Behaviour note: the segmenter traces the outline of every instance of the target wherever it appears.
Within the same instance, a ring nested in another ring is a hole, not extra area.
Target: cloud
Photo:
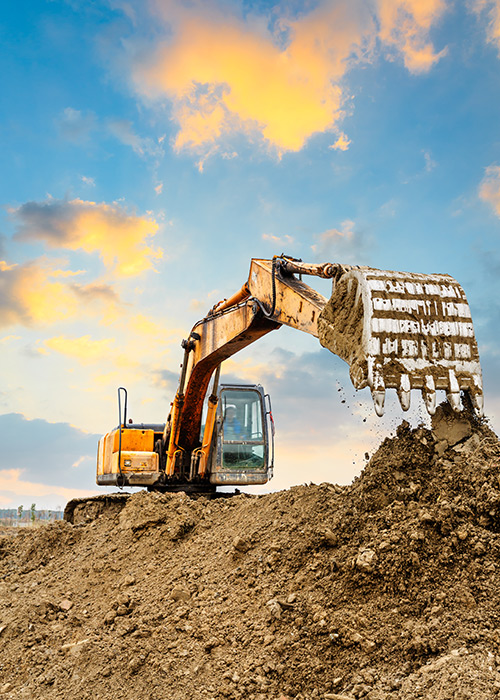
[[[72,284],[71,288],[75,295],[84,303],[90,303],[96,301],[101,301],[110,304],[118,304],[120,301],[118,294],[110,285],[96,282],[84,285]]]
[[[87,141],[92,131],[96,125],[96,116],[92,111],[84,112],[68,107],[63,110],[62,115],[58,118],[56,122],[62,137],[74,143],[79,143]]]
[[[147,155],[152,156],[159,156],[163,154],[163,148],[151,138],[145,137],[141,137],[134,132],[132,126],[131,122],[124,120],[111,120],[108,124],[108,131],[123,144],[132,148],[136,154],[143,156]]]
[[[336,150],[347,151],[352,141],[341,131],[336,141],[328,148]]]
[[[292,245],[294,242],[294,238],[286,233],[282,236],[278,236],[271,234],[262,234],[262,240],[270,242],[274,245]]]
[[[172,400],[178,387],[179,381],[179,374],[165,369],[164,369],[153,372],[153,382],[154,386],[159,387],[164,391],[168,401]]]
[[[194,6],[197,13],[177,8],[172,37],[161,43],[149,58],[136,66],[133,75],[137,91],[150,98],[167,98],[172,101],[173,115],[180,127],[174,144],[177,151],[185,148],[201,154],[206,154],[218,148],[218,143],[234,133],[243,133],[251,139],[260,139],[277,153],[300,150],[312,135],[332,128],[342,118],[343,90],[340,83],[353,57],[359,56],[369,37],[373,18],[360,1],[332,5],[326,3],[299,20],[280,18],[280,30],[289,37],[286,47],[281,45],[278,39],[260,20],[246,22],[218,11],[211,3],[207,3],[205,13],[200,5]],[[166,13],[170,22],[173,16]]]
[[[0,455],[0,491],[14,490],[18,493],[37,493],[35,484],[51,485],[44,491],[52,493],[56,492],[67,498],[73,497],[66,489],[95,489],[95,458],[99,436],[94,434],[85,433],[65,423],[51,423],[41,419],[29,420],[19,413],[0,414],[0,432],[2,436],[2,449]],[[82,456],[89,460],[82,460],[79,467],[71,468]]]
[[[370,244],[365,233],[355,229],[355,223],[351,220],[347,219],[342,222],[339,228],[331,228],[315,236],[316,243],[311,246],[315,259],[320,261],[331,260],[345,263],[360,264],[362,259],[366,259]]]
[[[150,239],[158,232],[159,226],[153,218],[143,217],[130,213],[118,204],[97,203],[78,199],[72,200],[58,200],[50,198],[43,202],[28,202],[8,212],[19,226],[15,238],[26,241],[42,240],[52,248],[59,248],[98,254],[106,268],[123,277],[135,276],[154,267],[154,261],[162,257],[163,253],[161,249],[153,249],[149,244]]]
[[[20,265],[0,265],[0,328],[19,324],[27,326],[36,325],[48,326],[63,320],[71,320],[76,315],[80,316],[99,314],[116,310],[119,298],[109,285],[97,284],[79,285],[66,280],[81,273],[81,271],[60,270],[49,261],[42,259],[37,262],[30,262]]]
[[[485,169],[485,175],[479,186],[479,197],[490,205],[498,216],[500,217],[500,167],[491,165]]]
[[[83,183],[89,186],[94,187],[95,187],[95,179],[91,177],[89,177],[82,175],[80,178]]]
[[[20,324],[24,325],[53,323],[73,315],[77,307],[77,302],[71,290],[65,283],[52,280],[51,270],[35,263],[27,263],[22,265],[0,268],[0,327]]]
[[[423,153],[425,161],[425,168],[426,172],[430,172],[436,168],[437,167],[437,163],[433,159],[429,151],[423,151]]]
[[[436,53],[432,44],[429,40],[429,33],[432,27],[436,25],[448,7],[446,0],[377,0],[377,10],[379,25],[379,38],[384,45],[402,55],[405,66],[410,72],[415,74],[427,72],[438,60],[446,54],[446,48]]]
[[[345,115],[346,102],[352,99],[345,80],[349,69],[356,64],[373,60],[380,47],[403,58],[406,68],[413,73],[427,72],[447,50],[436,52],[429,38],[430,31],[441,18],[447,7],[446,0],[349,0],[332,3],[325,0],[307,5],[307,10],[298,16],[287,3],[260,15],[249,13],[244,18],[225,5],[213,1],[184,3],[175,0],[154,4],[158,18],[164,23],[163,36],[154,47],[137,51],[132,70],[133,85],[145,99],[170,101],[173,117],[179,128],[173,144],[176,151],[188,150],[199,156],[198,166],[201,171],[207,158],[217,152],[236,154],[231,141],[239,134],[277,154],[299,151],[314,134],[335,130]],[[333,147],[344,150],[349,146],[349,139],[341,132]]]
[[[471,5],[474,12],[485,17],[487,22],[486,31],[487,41],[496,45],[500,55],[500,0],[471,0]]]
[[[107,338],[99,340],[92,340],[90,335],[78,337],[69,337],[62,335],[44,340],[44,347],[50,350],[77,360],[82,364],[93,364],[112,357],[118,362],[122,356],[116,351],[113,338]]]

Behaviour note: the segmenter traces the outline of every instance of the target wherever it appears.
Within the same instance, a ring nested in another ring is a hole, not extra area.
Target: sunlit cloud
[[[75,359],[84,364],[95,362],[109,357],[114,350],[114,339],[107,338],[100,340],[92,340],[90,335],[79,337],[73,337],[59,336],[48,339],[43,342],[46,348]]]
[[[402,55],[406,68],[411,72],[416,74],[426,72],[442,57],[446,54],[446,47],[437,53],[429,38],[430,29],[435,26],[449,6],[446,0],[377,0],[378,20],[380,25],[379,38],[385,45]]]
[[[23,265],[10,266],[0,271],[0,328],[12,325],[50,324],[73,315],[77,308],[77,300],[69,287],[63,282],[54,280],[50,270],[35,263],[27,263]]]
[[[355,222],[348,219],[342,222],[338,228],[331,228],[313,237],[316,242],[310,247],[316,259],[321,261],[330,260],[346,263],[351,263],[360,264],[362,257],[366,257],[368,249],[368,243],[364,234],[355,228]]]
[[[12,497],[33,499],[35,494],[37,499],[58,496],[63,504],[73,498],[91,496],[94,491],[84,489],[70,488],[59,486],[47,485],[43,483],[30,481],[23,479],[23,469],[7,469],[5,470],[0,470],[0,495],[0,505],[3,507],[13,507]]]
[[[359,1],[335,6],[326,3],[299,20],[281,19],[280,29],[290,37],[284,48],[262,21],[246,22],[220,13],[210,4],[210,13],[201,11],[199,4],[195,14],[178,8],[173,37],[159,46],[151,57],[135,67],[134,78],[137,90],[151,98],[167,98],[172,101],[174,117],[180,126],[174,145],[177,150],[186,148],[203,155],[218,148],[218,144],[231,134],[243,133],[252,139],[260,139],[279,154],[289,151],[299,151],[313,134],[330,129],[342,118],[343,89],[340,83],[353,56],[360,56],[373,31],[372,16]],[[171,22],[172,16],[166,11],[166,19]]]
[[[498,50],[500,54],[500,0],[471,0],[472,9],[478,14],[486,18],[486,31],[487,41],[497,46]]]
[[[73,200],[58,200],[50,198],[43,202],[28,202],[8,212],[18,225],[16,239],[28,241],[42,240],[50,247],[98,254],[106,268],[123,277],[134,276],[154,268],[154,261],[162,257],[163,250],[151,248],[150,241],[158,231],[160,225],[151,217],[142,217],[129,212],[118,204],[99,203],[77,199]]]
[[[0,328],[15,325],[33,326],[48,326],[64,320],[70,320],[77,314],[81,317],[88,317],[116,311],[119,301],[118,297],[109,286],[96,284],[80,285],[69,280],[81,271],[60,270],[49,261],[42,259],[36,262],[30,262],[20,265],[8,265],[0,266]]]
[[[8,335],[1,338],[0,339],[0,344],[6,345],[12,342],[14,342],[21,339],[21,336],[13,335]]]
[[[199,156],[198,169],[202,172],[206,161],[214,153],[237,155],[237,151],[221,147],[237,134],[243,134],[254,143],[260,143],[279,156],[286,152],[300,151],[313,135],[337,129],[345,114],[346,103],[351,97],[345,79],[350,67],[363,61],[373,61],[378,48],[402,58],[407,69],[413,73],[427,72],[447,51],[436,51],[429,37],[431,29],[438,23],[448,6],[445,0],[377,0],[372,4],[357,0],[332,3],[324,0],[311,10],[297,17],[282,9],[280,16],[251,15],[244,19],[213,2],[183,4],[174,0],[169,2],[156,2],[156,12],[165,22],[165,38],[159,41],[148,56],[142,52],[132,71],[134,84],[138,93],[150,99],[167,99],[171,104],[173,117],[179,127],[174,143],[175,150],[187,149]],[[341,131],[332,148],[346,151],[351,141]]]
[[[341,132],[337,139],[329,148],[336,150],[347,151],[352,141],[347,137],[345,133]]]
[[[280,245],[292,245],[294,242],[294,238],[287,234],[281,236],[277,236],[272,234],[262,234],[262,240],[267,241],[273,244]]]
[[[2,260],[0,262],[0,272],[6,272],[12,270],[17,267],[18,263],[8,264],[6,261]]]
[[[479,186],[479,195],[482,200],[486,202],[492,207],[496,214],[500,217],[500,167],[491,165],[485,169],[485,175]]]

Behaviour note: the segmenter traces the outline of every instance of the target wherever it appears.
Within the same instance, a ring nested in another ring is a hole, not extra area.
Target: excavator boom
[[[377,415],[383,414],[386,388],[396,388],[403,411],[409,409],[411,389],[421,390],[429,414],[435,411],[437,390],[444,390],[453,409],[460,411],[460,391],[468,392],[477,413],[481,415],[483,406],[482,381],[478,350],[467,300],[461,286],[450,275],[397,272],[334,263],[310,264],[282,255],[271,259],[252,259],[248,279],[237,293],[215,305],[202,320],[195,324],[187,340],[183,341],[184,357],[179,385],[167,423],[126,428],[120,417],[120,427],[105,436],[99,443],[98,484],[144,484],[150,487],[174,488],[186,483],[266,483],[272,468],[269,449],[269,437],[274,428],[270,406],[261,386],[217,385],[220,365],[226,359],[272,331],[286,325],[319,338],[320,343],[349,364],[351,380],[356,389],[370,387]],[[328,300],[301,280],[304,275],[332,279],[332,294]],[[244,427],[231,437],[224,413],[228,407]],[[215,376],[202,438],[201,431],[203,403],[215,371]],[[220,395],[224,397],[222,409],[219,403]]]

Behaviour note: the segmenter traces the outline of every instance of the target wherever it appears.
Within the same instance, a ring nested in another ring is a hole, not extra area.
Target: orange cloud
[[[339,229],[335,228],[329,229],[316,236],[317,242],[310,247],[315,255],[325,258],[329,256],[333,250],[341,244],[341,248],[345,248],[353,240],[354,234],[354,222],[350,220],[346,220],[341,223],[341,228]]]
[[[23,240],[44,240],[51,248],[61,248],[75,251],[82,250],[87,254],[97,253],[106,267],[122,277],[135,276],[153,267],[153,261],[162,257],[162,250],[152,248],[149,244],[150,239],[157,233],[159,226],[153,218],[142,217],[129,213],[122,207],[117,204],[98,203],[77,199],[69,201],[50,198],[44,202],[28,202],[15,209],[10,209],[10,214],[19,225],[17,237]]]
[[[351,143],[351,141],[342,131],[336,140],[329,148],[336,150],[347,151]]]
[[[0,495],[0,506],[7,507],[12,507],[12,500],[9,494],[14,494],[17,497],[27,497],[32,501],[45,496],[59,496],[64,502],[77,497],[84,497],[92,495],[95,491],[42,484],[37,482],[26,481],[22,479],[23,470],[19,469],[7,469],[5,470],[0,470],[0,494],[7,494],[9,495]]]
[[[274,245],[292,245],[294,242],[294,238],[286,233],[282,236],[278,236],[271,234],[262,234],[262,240],[271,242]]]
[[[138,90],[151,97],[166,96],[172,100],[174,116],[181,126],[175,142],[175,149],[187,148],[205,154],[225,136],[237,132],[260,137],[280,154],[286,151],[299,151],[312,134],[332,128],[342,116],[343,91],[339,83],[345,73],[350,57],[367,41],[363,33],[372,23],[368,12],[357,11],[358,3],[330,8],[322,8],[297,21],[282,20],[283,30],[289,34],[290,39],[286,47],[280,46],[262,23],[246,24],[238,19],[211,15],[198,16],[182,13],[173,39],[159,48],[148,62],[136,68],[134,77]]]
[[[346,99],[350,97],[346,89],[345,77],[351,65],[373,58],[377,38],[386,46],[401,54],[409,71],[417,73],[429,70],[445,51],[436,54],[428,33],[446,9],[446,0],[376,0],[374,5],[362,0],[346,0],[334,3],[323,0],[312,10],[297,18],[252,16],[245,19],[222,13],[215,2],[191,2],[188,8],[173,0],[166,2],[157,0],[155,9],[169,27],[168,36],[153,51],[151,56],[135,66],[133,77],[137,91],[150,98],[166,98],[171,100],[173,115],[180,127],[174,143],[175,150],[188,149],[200,155],[199,168],[232,135],[243,132],[249,139],[261,141],[279,155],[300,150],[313,134],[338,129]],[[333,147],[345,150],[349,144],[348,136],[341,134]]]
[[[50,325],[63,320],[72,318],[77,314],[92,315],[98,312],[116,310],[118,298],[109,285],[80,285],[66,282],[66,278],[74,276],[72,272],[53,268],[50,263],[43,260],[37,263],[31,262],[20,265],[0,265],[0,328],[17,324],[26,325]]]
[[[75,359],[84,364],[91,364],[104,359],[109,359],[112,355],[117,358],[118,354],[113,347],[114,343],[114,339],[110,338],[99,340],[92,340],[89,335],[73,338],[61,335],[44,341],[44,346],[51,350]]]
[[[479,195],[481,199],[489,204],[494,210],[496,214],[500,217],[500,166],[488,166],[485,171],[485,175],[479,187]]]
[[[446,53],[446,49],[436,53],[432,44],[429,40],[430,29],[434,26],[444,13],[448,6],[445,0],[377,0],[378,17],[380,25],[379,37],[382,42],[402,54],[406,68],[413,73],[422,73],[427,71]]]
[[[487,18],[487,29],[486,27],[487,40],[491,43],[496,44],[500,54],[500,0],[472,0],[472,5],[473,9],[478,15],[484,13]]]
[[[49,271],[40,266],[32,263],[0,269],[0,326],[6,326],[18,324],[28,325],[32,323],[52,323],[75,314],[77,304],[75,297],[66,284],[52,279]]]

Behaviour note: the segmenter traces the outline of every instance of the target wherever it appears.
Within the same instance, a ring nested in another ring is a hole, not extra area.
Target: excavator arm
[[[396,388],[403,410],[409,410],[411,388],[422,390],[428,413],[435,411],[437,389],[444,389],[453,408],[460,411],[460,391],[468,391],[478,413],[482,413],[482,384],[478,350],[466,297],[460,285],[450,276],[382,271],[371,268],[328,263],[315,265],[280,256],[272,260],[252,259],[248,279],[236,294],[214,306],[204,319],[197,323],[184,343],[185,355],[179,388],[166,426],[163,440],[167,457],[166,472],[169,477],[174,471],[174,457],[180,450],[189,454],[198,447],[203,402],[212,374],[221,362],[273,330],[285,325],[318,336],[321,344],[348,362],[352,381],[356,389],[370,386],[377,414],[382,415],[386,388]],[[327,299],[302,281],[302,274],[333,279],[332,298]]]
[[[97,480],[99,484],[127,484],[171,488],[191,482],[202,483],[224,483],[224,474],[210,474],[212,463],[223,471],[226,445],[229,453],[233,446],[224,431],[223,412],[216,413],[220,391],[233,391],[234,400],[243,407],[244,400],[238,387],[217,390],[220,364],[225,360],[273,330],[285,325],[318,337],[321,344],[349,364],[351,381],[356,389],[370,387],[377,415],[383,414],[386,389],[396,388],[403,411],[409,409],[411,389],[421,390],[428,413],[436,411],[436,390],[444,390],[453,409],[460,411],[460,392],[467,392],[478,414],[482,414],[482,381],[478,350],[466,297],[458,282],[448,275],[395,272],[335,263],[310,264],[282,255],[271,259],[252,259],[248,279],[237,293],[214,306],[202,320],[195,324],[187,339],[183,341],[184,355],[179,385],[167,422],[163,424],[126,426],[120,417],[120,426],[102,438],[99,444]],[[253,477],[248,473],[236,475],[228,457],[227,483],[265,483],[269,475],[256,472],[267,469],[267,439],[263,434],[259,449],[265,453]],[[306,275],[332,279],[332,293],[329,300],[307,285],[301,278]],[[248,415],[252,400],[262,407],[264,399],[263,389],[255,386],[243,389],[254,393],[244,409]],[[208,412],[203,436],[200,441],[203,403],[215,371],[214,385],[208,400]],[[256,443],[244,437],[237,441],[241,454],[253,452],[257,464]]]
[[[284,277],[277,270],[277,263],[269,260],[253,259],[248,280],[237,294],[213,307],[207,316],[194,326],[185,344],[185,357],[183,366],[186,370],[181,379],[177,400],[179,405],[179,396],[183,406],[179,408],[178,434],[177,445],[186,450],[192,450],[199,439],[202,406],[213,372],[220,363],[283,324],[318,336],[318,318],[328,300],[292,275]]]

